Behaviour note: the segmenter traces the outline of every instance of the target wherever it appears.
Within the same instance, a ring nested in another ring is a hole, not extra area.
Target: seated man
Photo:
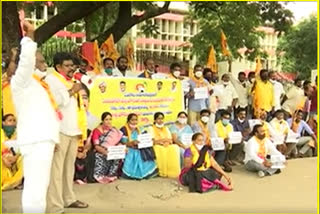
[[[300,137],[297,144],[296,144],[298,151],[299,158],[300,157],[305,157],[303,156],[312,157],[313,153],[312,149],[316,150],[316,146],[317,138],[316,136],[308,124],[303,120],[302,121],[303,115],[303,110],[299,110],[294,113],[294,114],[293,118],[288,119],[287,121],[292,131],[300,135]],[[302,136],[304,130],[305,131],[311,136]]]
[[[243,155],[240,157],[242,153],[243,149],[244,141],[247,142],[249,139],[250,128],[249,123],[246,117],[246,108],[242,108],[240,107],[237,112],[236,119],[234,119],[231,123],[233,127],[233,131],[236,132],[241,132],[242,136],[242,142],[239,144],[234,144],[230,152],[230,160],[232,163],[230,164],[233,164],[235,160],[235,162],[242,163],[243,161]]]
[[[196,121],[192,127],[193,132],[196,133],[202,133],[204,137],[205,144],[207,145],[211,145],[211,138],[216,136],[215,126],[214,126],[210,123],[209,122],[210,115],[210,111],[206,109],[202,109],[200,113],[200,120]],[[222,166],[224,164],[226,157],[226,151],[224,150],[220,151],[215,151],[214,158],[218,164]],[[232,170],[230,166],[229,168],[225,166],[224,167],[226,172],[230,172]]]
[[[270,122],[270,124],[274,132],[274,136],[273,134],[272,137],[273,143],[277,145],[277,149],[283,154],[286,154],[288,149],[287,146],[288,146],[285,141],[287,137],[288,133],[290,129],[288,124],[287,121],[284,120],[284,114],[283,110],[278,110],[275,112],[275,116]],[[276,139],[277,137],[283,137],[280,143],[280,138],[278,139]]]
[[[276,148],[272,142],[267,138],[266,139],[266,134],[264,129],[262,125],[255,125],[252,132],[253,133],[253,137],[249,140],[245,148],[245,167],[248,171],[257,172],[259,177],[263,177],[266,175],[272,175],[276,173],[281,173],[280,169],[275,169],[271,167],[272,163],[266,159],[267,155],[281,155],[281,154]]]

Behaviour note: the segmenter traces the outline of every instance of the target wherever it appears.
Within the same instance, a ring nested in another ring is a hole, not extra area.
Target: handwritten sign
[[[208,98],[208,88],[206,87],[202,87],[198,88],[194,88],[194,94],[195,92],[194,96],[194,99],[204,99]]]
[[[284,135],[273,135],[271,139],[275,145],[279,145],[284,143],[285,137]]]
[[[153,145],[152,136],[150,134],[146,133],[144,134],[142,134],[138,135],[138,142],[139,140],[138,147],[139,149],[152,147]]]
[[[271,155],[271,159],[270,160],[272,164],[271,168],[276,169],[280,169],[285,168],[284,161],[285,163],[285,157],[282,155]]]
[[[120,145],[118,146],[112,146],[108,147],[107,161],[108,160],[112,160],[123,159],[125,158],[126,150],[126,146],[124,145]]]
[[[299,134],[294,132],[291,130],[290,130],[287,137],[286,142],[291,143],[298,143],[299,138],[300,136]]]
[[[229,136],[229,143],[232,144],[238,144],[242,142],[242,136],[241,132],[230,132],[228,138]]]
[[[211,138],[211,143],[214,151],[218,151],[226,149],[225,148],[224,140],[221,138]]]
[[[192,138],[193,134],[182,134],[181,139],[181,141],[184,145],[189,146],[192,144]]]
[[[261,123],[261,121],[257,119],[253,119],[248,121],[249,122],[249,126],[252,131],[254,129],[252,128],[256,125],[260,125]]]
[[[184,92],[189,92],[190,88],[190,85],[188,81],[187,80],[183,80],[181,81],[182,85],[182,88]]]

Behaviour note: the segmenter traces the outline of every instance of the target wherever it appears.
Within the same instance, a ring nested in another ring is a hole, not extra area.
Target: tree
[[[317,68],[317,17],[315,13],[308,18],[304,20],[297,25],[291,28],[289,32],[280,40],[279,45],[279,49],[278,53],[284,54],[282,62],[282,67],[285,71],[298,73],[302,78],[309,78],[311,74],[311,70]]]
[[[259,26],[273,26],[280,35],[288,30],[292,23],[293,13],[286,9],[278,2],[192,2],[190,5],[191,12],[190,19],[197,19],[200,27],[200,32],[191,39],[193,46],[193,53],[197,54],[199,61],[203,63],[206,59],[207,52],[202,50],[207,50],[209,45],[213,44],[218,54],[221,53],[220,38],[220,32],[223,30],[228,40],[229,49],[231,50],[233,57],[237,58],[242,56],[237,52],[241,48],[247,48],[245,55],[249,60],[253,60],[258,55],[264,55],[263,51],[260,49],[259,38],[264,36],[264,33],[256,31]],[[217,55],[218,60],[224,58],[220,55]]]
[[[57,2],[53,3],[58,7],[58,14],[52,17],[35,30],[35,40],[40,45],[52,37],[55,33],[74,22],[83,18],[86,24],[85,28],[89,31],[87,34],[91,40],[97,39],[100,44],[112,33],[116,42],[121,39],[126,32],[135,25],[149,19],[159,15],[168,11],[170,2],[166,2],[161,8],[155,2],[100,2],[89,1],[85,2]],[[6,16],[3,19],[3,29],[11,29],[7,31],[3,31],[3,41],[4,47],[17,46],[21,37],[21,33],[18,34],[20,27],[18,16],[18,9],[22,8],[26,10],[31,7],[34,7],[40,4],[44,4],[44,2],[35,2],[32,4],[28,4],[20,1],[18,7],[16,2],[3,2],[2,11],[6,12]],[[133,10],[138,10],[142,12],[138,15],[134,15],[132,14]],[[99,29],[95,32],[92,27],[98,26]]]

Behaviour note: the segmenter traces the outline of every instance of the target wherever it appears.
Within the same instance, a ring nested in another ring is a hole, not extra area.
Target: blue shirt
[[[299,124],[297,133],[301,136],[303,131],[305,130],[309,135],[315,134],[314,133],[310,127],[305,121],[301,120]],[[287,121],[288,125],[289,123],[290,129],[292,125],[292,118],[289,118]]]
[[[245,119],[245,121],[241,123],[238,119],[239,118],[232,120],[231,123],[233,127],[233,131],[238,132],[242,132],[247,129],[250,129],[249,123],[247,119]],[[243,140],[249,140],[249,136],[248,136]]]
[[[209,98],[203,99],[199,99],[189,98],[188,102],[188,106],[190,110],[195,112],[199,112],[204,109],[208,109],[209,107]],[[192,80],[191,79],[188,81],[190,85],[190,90],[193,91],[194,91],[194,88],[196,88],[196,83]],[[205,84],[208,85],[209,85],[208,81],[204,79]]]
[[[178,138],[179,141],[182,142],[181,140],[183,134],[193,134],[193,131],[189,125],[184,126],[182,129],[179,129],[176,124],[174,124],[169,128],[171,129],[169,129],[172,134],[176,134]]]

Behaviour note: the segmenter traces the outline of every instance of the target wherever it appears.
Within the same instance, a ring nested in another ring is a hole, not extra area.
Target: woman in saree
[[[127,147],[128,147],[128,151],[126,155],[122,169],[122,175],[124,178],[135,179],[145,179],[156,176],[158,172],[157,167],[155,161],[155,155],[154,151],[152,147],[139,149],[138,146],[139,143],[138,138],[139,134],[147,133],[138,127],[138,117],[135,113],[130,113],[127,118],[127,124],[120,129],[123,134],[122,142],[125,142]]]
[[[107,160],[108,154],[108,147],[112,146],[116,146],[120,144],[121,139],[123,135],[119,130],[112,126],[112,115],[108,112],[104,112],[101,117],[101,124],[97,128],[93,130],[92,136],[92,140],[94,147],[96,151],[95,155],[94,178],[100,183],[109,183],[114,181],[118,178],[120,165],[121,165],[121,159],[113,160]]]
[[[181,172],[179,178],[180,182],[184,185],[189,186],[189,192],[197,192],[202,193],[212,189],[232,190],[233,186],[231,178],[224,172],[214,159],[212,155],[212,147],[205,144],[203,134],[199,133],[195,133],[192,137],[192,143],[190,148],[186,149],[184,156],[184,164],[185,168]],[[224,184],[221,180],[222,177],[226,178],[227,184]]]
[[[3,116],[2,120],[1,139],[1,154],[2,160],[1,183],[1,190],[7,190],[11,189],[18,188],[22,181],[23,176],[22,159],[21,155],[17,152],[16,145],[13,145],[16,139],[16,120],[13,114],[8,114]]]
[[[152,137],[153,141],[153,146],[156,156],[156,160],[157,166],[159,170],[159,176],[164,177],[175,178],[179,176],[180,170],[180,160],[179,147],[175,144],[173,144],[172,137],[170,132],[168,128],[164,126],[164,114],[160,112],[154,113],[154,124],[150,128],[150,133]]]

